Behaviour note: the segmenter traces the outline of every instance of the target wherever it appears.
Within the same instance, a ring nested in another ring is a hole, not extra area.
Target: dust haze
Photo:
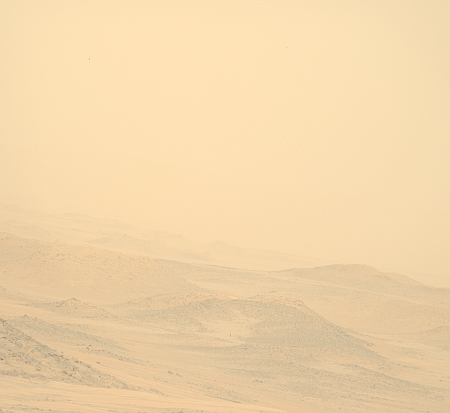
[[[449,360],[450,142],[450,3],[443,1],[308,1],[24,2],[3,1],[0,10],[0,411],[215,413],[224,412],[447,412],[449,408]]]

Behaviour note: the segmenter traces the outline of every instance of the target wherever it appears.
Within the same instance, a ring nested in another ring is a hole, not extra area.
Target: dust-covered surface
[[[342,411],[367,412],[449,412],[450,380],[449,334],[450,291],[426,286],[400,275],[383,273],[371,267],[334,265],[314,268],[277,271],[254,271],[155,259],[142,255],[85,246],[70,245],[1,233],[0,238],[0,394],[1,412],[148,412],[169,413],[218,412],[319,412]]]

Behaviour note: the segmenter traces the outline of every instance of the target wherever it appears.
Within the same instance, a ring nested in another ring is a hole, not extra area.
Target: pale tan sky
[[[95,1],[49,2],[1,1],[0,6],[0,202],[52,212],[78,212],[100,217],[110,217],[182,234],[191,239],[220,240],[237,245],[269,249],[380,266],[388,269],[449,274],[450,228],[449,216],[450,136],[450,1],[228,1]]]

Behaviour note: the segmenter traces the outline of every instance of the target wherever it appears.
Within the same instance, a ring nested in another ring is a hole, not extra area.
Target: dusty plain
[[[259,252],[249,254],[218,244],[205,252],[167,234],[145,234],[119,223],[72,215],[53,217],[7,207],[2,209],[0,223],[0,412],[163,412],[167,413],[284,412],[450,412],[450,289],[426,286],[400,274],[384,273],[365,265],[317,265],[305,258],[306,266],[289,269],[272,269],[302,259]]]

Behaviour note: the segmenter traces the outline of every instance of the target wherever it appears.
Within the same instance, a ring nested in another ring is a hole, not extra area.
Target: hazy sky
[[[181,1],[74,1],[1,1],[0,10],[0,202],[51,212],[78,212],[100,217],[110,217],[182,234],[191,239],[220,240],[237,245],[276,250],[402,270],[448,274],[450,243],[450,1],[444,1]]]

